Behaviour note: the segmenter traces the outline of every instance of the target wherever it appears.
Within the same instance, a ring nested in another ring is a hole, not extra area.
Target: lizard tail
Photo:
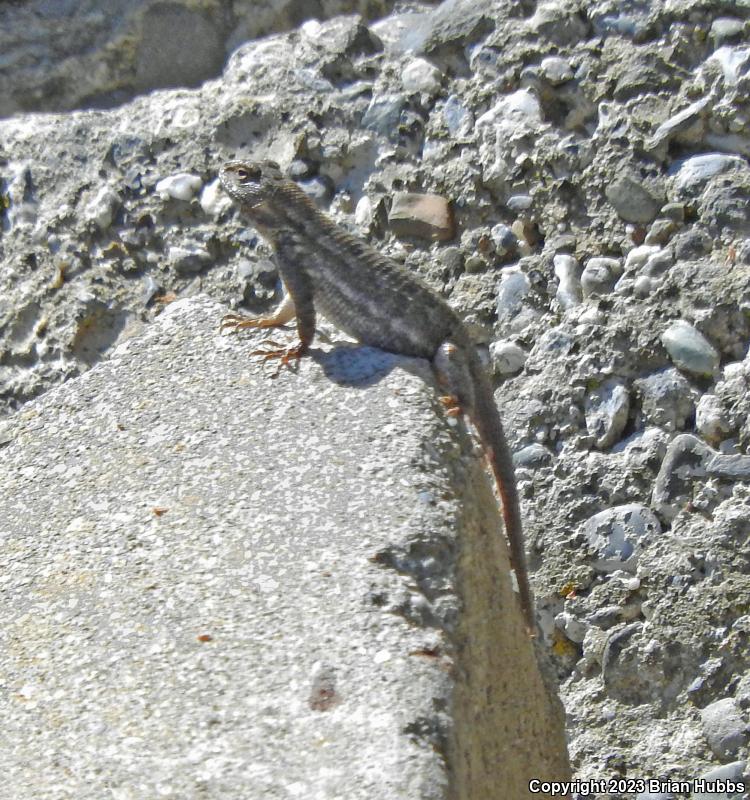
[[[471,415],[486,451],[486,456],[490,464],[502,502],[502,512],[509,549],[511,565],[514,571],[528,631],[532,636],[537,631],[527,570],[519,500],[511,454],[494,399],[492,386],[477,358],[476,364],[471,364],[475,390]]]

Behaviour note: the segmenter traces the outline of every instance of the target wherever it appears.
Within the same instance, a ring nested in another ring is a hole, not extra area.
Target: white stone
[[[556,294],[556,298],[563,309],[568,309],[581,303],[582,297],[582,291],[580,278],[581,274],[581,268],[579,263],[573,256],[562,254],[556,254],[553,259],[554,272],[559,282]]]
[[[573,79],[573,71],[568,61],[558,56],[550,56],[545,58],[541,62],[540,67],[542,75],[553,85],[558,85]]]
[[[119,197],[108,185],[100,188],[94,197],[89,201],[84,210],[83,215],[86,221],[94,223],[100,230],[104,230],[108,228],[112,222],[116,208],[119,204]]]
[[[410,93],[420,92],[430,96],[436,94],[439,90],[441,85],[442,73],[439,69],[429,62],[424,59],[416,58],[407,65],[404,69],[401,76],[402,84],[405,90]]]
[[[515,373],[522,369],[525,363],[528,354],[518,345],[512,342],[503,341],[493,343],[490,347],[490,353],[495,372],[502,375],[506,375]]]
[[[202,180],[199,176],[187,173],[178,173],[160,180],[155,187],[155,191],[164,199],[172,198],[187,201],[191,200],[201,188],[203,184]]]
[[[202,209],[206,214],[215,218],[219,216],[232,205],[232,201],[221,187],[220,181],[217,179],[205,186],[201,193],[199,201]]]
[[[498,124],[510,127],[523,126],[527,128],[538,126],[542,121],[540,104],[536,96],[530,90],[522,89],[501,98],[493,107],[478,118],[476,122],[476,128]]]

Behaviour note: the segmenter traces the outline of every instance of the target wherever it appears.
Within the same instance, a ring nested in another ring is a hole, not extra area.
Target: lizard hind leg
[[[432,360],[433,368],[440,385],[447,390],[448,394],[440,398],[440,402],[446,407],[446,412],[452,417],[464,412],[468,413],[471,417],[474,409],[474,382],[464,349],[447,339],[439,347]]]

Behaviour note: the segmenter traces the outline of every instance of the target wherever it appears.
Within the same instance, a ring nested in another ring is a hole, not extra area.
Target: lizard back
[[[442,342],[449,338],[463,338],[463,327],[458,316],[442,297],[403,267],[382,255],[364,241],[348,233],[323,214],[295,183],[285,178],[275,166],[262,163],[255,165],[253,194],[247,197],[231,183],[222,181],[231,195],[242,203],[242,209],[274,248],[282,278],[291,273],[309,276],[315,310],[343,331],[365,344],[393,352],[431,359]]]

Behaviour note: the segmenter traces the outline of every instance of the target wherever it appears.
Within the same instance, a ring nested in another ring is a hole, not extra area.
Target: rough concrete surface
[[[119,344],[110,359],[30,403],[0,426],[0,588],[0,693],[2,796],[16,800],[189,798],[522,798],[530,777],[564,778],[568,773],[559,707],[548,699],[510,585],[505,546],[492,492],[462,424],[442,415],[426,364],[344,344],[318,348],[294,370],[272,378],[273,369],[248,355],[261,338],[219,336],[220,305],[201,297],[173,303],[144,332]]]

